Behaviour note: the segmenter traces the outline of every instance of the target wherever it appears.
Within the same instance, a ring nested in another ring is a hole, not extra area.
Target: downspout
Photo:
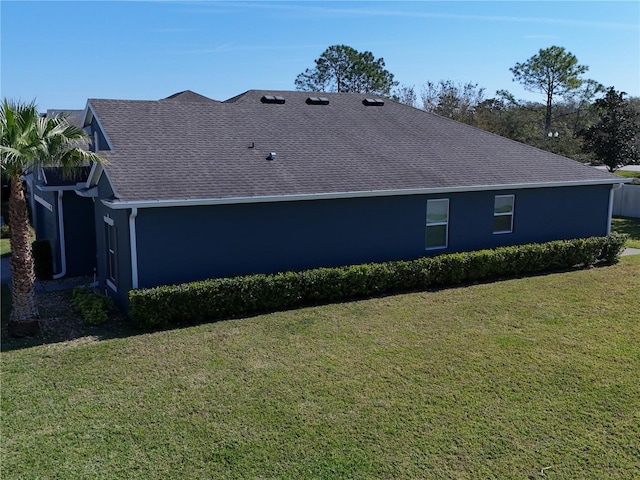
[[[65,276],[67,272],[66,257],[66,250],[64,228],[63,205],[63,191],[58,189],[57,202],[58,217],[59,235],[60,254],[61,262],[61,271],[57,274],[53,275],[52,279],[59,279]]]
[[[133,207],[130,214],[129,219],[130,247],[131,257],[132,279],[132,289],[138,289],[138,272],[137,249],[136,223],[136,219],[138,211],[137,207]]]
[[[612,217],[613,211],[614,196],[614,192],[622,187],[624,183],[613,184],[611,188],[609,198],[608,214],[607,225],[607,229],[606,233],[608,236],[611,232]]]

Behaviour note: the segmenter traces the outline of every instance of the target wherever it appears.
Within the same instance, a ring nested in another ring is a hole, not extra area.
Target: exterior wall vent
[[[330,103],[328,98],[324,97],[308,97],[306,101],[307,104],[312,105],[327,105]]]
[[[361,102],[366,106],[382,106],[384,105],[384,101],[380,99],[374,98],[366,98]]]
[[[262,103],[277,104],[284,104],[285,102],[285,98],[281,96],[268,95],[264,95],[263,97],[262,95],[261,101]]]

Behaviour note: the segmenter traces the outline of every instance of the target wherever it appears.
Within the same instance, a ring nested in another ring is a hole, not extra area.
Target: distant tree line
[[[400,85],[388,71],[382,58],[376,59],[371,52],[359,52],[345,45],[337,45],[328,48],[315,62],[317,66],[300,74],[296,80],[297,90],[370,93],[391,98],[399,102],[465,123],[496,134],[583,162],[595,162],[605,164],[611,172],[626,164],[638,163],[640,148],[640,98],[626,98],[626,94],[612,87],[606,88],[594,79],[583,78],[589,67],[579,64],[577,58],[562,47],[554,46],[541,50],[526,61],[512,67],[513,80],[523,85],[526,90],[543,94],[544,103],[516,99],[510,92],[502,89],[489,98],[484,89],[474,82],[458,83],[451,80],[427,81],[417,92],[415,86]]]

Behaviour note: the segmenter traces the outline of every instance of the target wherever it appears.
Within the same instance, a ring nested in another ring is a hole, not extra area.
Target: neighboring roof
[[[319,93],[253,90],[223,102],[89,100],[89,105],[107,134],[112,150],[103,153],[109,161],[106,170],[119,200],[128,202],[297,196],[339,196],[343,193],[363,192],[373,195],[395,192],[433,191],[456,188],[467,189],[490,188],[497,186],[618,183],[620,178],[568,159],[411,107],[385,99],[380,106],[369,94]],[[269,160],[270,152],[276,153],[275,159]]]
[[[169,96],[162,100],[186,101],[191,102],[214,102],[219,103],[219,102],[210,98],[197,93],[190,90],[184,90],[186,91],[179,92]]]
[[[69,123],[73,125],[82,127],[84,118],[84,110],[66,110],[48,109],[45,115],[47,117],[53,117],[61,115],[66,115]]]

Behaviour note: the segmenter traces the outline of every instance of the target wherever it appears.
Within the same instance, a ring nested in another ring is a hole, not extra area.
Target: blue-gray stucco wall
[[[74,191],[65,191],[63,195],[63,209],[65,232],[65,245],[67,270],[66,277],[93,275],[96,264],[96,251],[93,198],[79,197]]]
[[[113,298],[117,306],[126,312],[128,304],[128,291],[132,289],[132,282],[131,255],[129,237],[129,210],[115,210],[104,206],[100,200],[95,199],[95,235],[97,258],[96,264],[98,281],[100,286],[106,294]],[[103,217],[112,218],[116,229],[117,240],[118,278],[114,289],[107,285],[107,277],[106,232],[106,224]],[[108,189],[106,185],[100,185],[107,182],[104,175],[99,182],[99,188]]]
[[[48,240],[51,245],[54,275],[60,271],[61,267],[59,235],[57,201],[57,192],[53,191],[42,191],[35,189],[32,195],[36,195],[52,206],[52,211],[47,208],[38,201],[34,201],[34,209],[32,213],[33,226],[38,240]]]
[[[144,287],[202,279],[260,272],[267,273],[280,271],[398,259],[407,259],[446,252],[463,251],[507,245],[602,235],[606,234],[610,185],[601,186],[530,189],[493,192],[489,191],[438,195],[402,196],[190,207],[140,209],[136,221],[139,286]],[[448,198],[450,202],[449,245],[447,249],[424,251],[426,200],[432,198]],[[515,194],[514,232],[507,234],[493,234],[493,208],[495,194]]]
[[[64,240],[66,267],[66,277],[92,275],[96,261],[94,215],[93,199],[80,197],[72,190],[62,191],[43,191],[37,190],[33,193],[52,206],[51,211],[39,202],[34,201],[33,222],[37,240],[45,239],[49,241],[52,249],[53,267],[54,274],[61,273],[62,269],[61,241],[60,236],[58,212],[58,197],[62,195],[64,231]]]

